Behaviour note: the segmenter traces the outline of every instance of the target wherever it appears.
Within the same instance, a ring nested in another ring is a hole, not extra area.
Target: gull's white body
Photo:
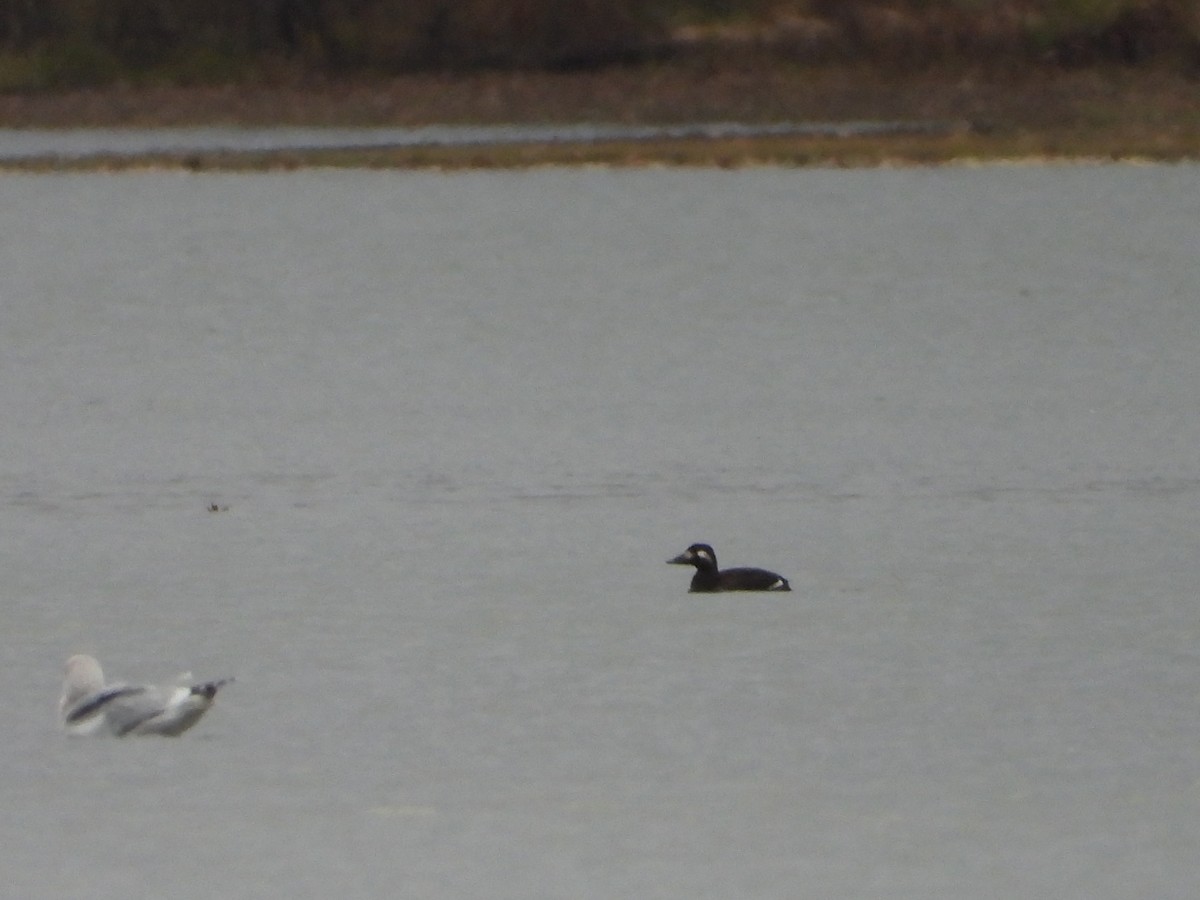
[[[213,704],[217,692],[229,679],[192,685],[156,686],[117,684],[105,685],[101,666],[92,656],[76,655],[68,659],[59,709],[64,728],[71,735],[87,735],[110,734],[115,736],[142,735],[178,736],[194,725]]]

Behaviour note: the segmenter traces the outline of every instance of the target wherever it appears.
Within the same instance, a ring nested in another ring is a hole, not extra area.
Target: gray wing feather
[[[66,714],[66,722],[70,724],[78,723],[97,713],[103,711],[107,713],[112,706],[122,700],[144,692],[146,688],[138,686],[115,686],[85,697]]]

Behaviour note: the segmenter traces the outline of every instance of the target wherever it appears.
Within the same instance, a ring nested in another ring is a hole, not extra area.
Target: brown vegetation
[[[187,84],[253,83],[305,78],[479,69],[575,69],[638,61],[696,59],[747,53],[806,66],[849,62],[911,69],[986,60],[1014,65],[1035,61],[1071,65],[1102,63],[1162,64],[1190,72],[1200,70],[1200,2],[1193,0],[711,0],[238,0],[0,0],[0,91],[126,83]]]
[[[785,136],[663,139],[572,144],[566,142],[239,153],[204,152],[70,160],[51,158],[3,163],[3,168],[44,169],[159,166],[204,169],[287,168],[306,165],[406,168],[520,167],[539,165],[866,165],[1019,158],[1200,160],[1200,112],[1196,82],[1172,72],[1108,67],[1064,71],[1042,67],[997,74],[985,70],[929,71],[898,76],[869,69],[832,66],[816,71],[774,66],[733,65],[698,68],[662,64],[568,73],[518,72],[332,81],[300,87],[128,88],[0,97],[0,123],[30,127],[118,125],[420,125],[434,123],[606,122],[659,123],[737,119],[744,122],[881,120],[947,123],[947,128],[859,137]]]
[[[83,166],[182,165],[199,168],[323,165],[417,166],[514,165],[591,162],[631,164],[857,164],[1019,156],[1200,159],[1200,0],[572,0],[127,0],[0,0],[0,125],[11,127],[239,125],[417,126],[428,124],[603,122],[639,124],[732,120],[750,123],[867,120],[941,122],[950,126],[936,133],[856,139],[788,137],[716,141],[677,140],[459,148],[420,148],[275,154],[213,154],[88,161]],[[48,159],[15,165],[33,167],[64,164]]]

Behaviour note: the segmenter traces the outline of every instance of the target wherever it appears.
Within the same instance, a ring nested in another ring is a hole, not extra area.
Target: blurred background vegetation
[[[794,65],[863,64],[906,69],[956,64],[1161,65],[1200,74],[1200,0],[0,0],[0,90],[11,92],[123,83],[183,85],[481,69],[574,69],[663,60],[704,60],[770,55]]]

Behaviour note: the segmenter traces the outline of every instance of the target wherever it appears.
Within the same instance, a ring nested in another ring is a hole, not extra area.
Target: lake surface
[[[14,898],[356,898],[1191,898],[1200,879],[1200,553],[1199,167],[1059,166],[887,171],[546,171],[445,174],[305,171],[271,175],[122,174],[0,177],[0,496],[5,763],[0,768],[0,879]],[[70,740],[54,717],[64,659],[93,652],[113,678],[237,677],[205,719],[180,739]],[[688,595],[689,571],[663,564],[693,540],[713,543],[723,565],[762,565],[789,576],[792,594]]]

